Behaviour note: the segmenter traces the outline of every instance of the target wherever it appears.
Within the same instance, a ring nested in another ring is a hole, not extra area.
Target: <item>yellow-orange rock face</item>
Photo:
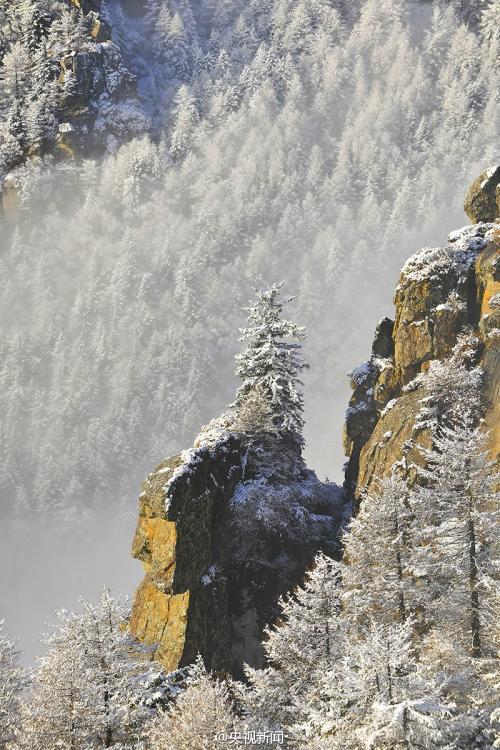
[[[150,653],[151,657],[162,664],[167,671],[174,671],[181,663],[184,651],[189,604],[189,591],[175,595],[162,593],[147,575],[136,593],[130,625],[131,633],[145,645],[151,647]]]
[[[207,588],[205,576],[214,560],[214,537],[222,528],[217,527],[221,505],[226,503],[240,477],[240,447],[232,437],[208,448],[204,446],[169,459],[161,464],[145,480],[140,498],[139,518],[132,548],[132,555],[143,562],[145,577],[135,594],[130,623],[130,633],[147,647],[146,652],[170,671],[192,661],[198,653],[212,653],[215,667],[226,666],[222,652],[224,640],[230,641],[224,620],[210,614],[224,609],[224,591]]]
[[[484,373],[485,423],[491,437],[490,443],[492,459],[499,461],[500,447],[500,226],[480,224],[452,233],[448,247],[423,250],[407,262],[402,272],[395,295],[396,316],[391,335],[385,333],[384,356],[380,357],[376,351],[380,337],[378,328],[371,361],[354,371],[353,386],[354,392],[346,418],[345,433],[345,446],[350,457],[347,475],[358,499],[364,490],[370,487],[376,478],[389,474],[395,463],[405,457],[409,464],[422,462],[419,447],[429,447],[431,435],[424,429],[414,429],[419,407],[420,393],[405,388],[419,373],[426,370],[432,360],[445,358],[450,355],[460,334],[471,330],[480,341],[480,364]]]

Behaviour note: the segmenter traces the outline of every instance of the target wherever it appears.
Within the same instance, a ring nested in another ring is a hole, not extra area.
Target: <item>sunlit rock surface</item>
[[[485,423],[491,434],[491,455],[498,459],[500,444],[500,364],[499,360],[500,322],[500,224],[478,223],[450,233],[446,247],[422,249],[409,259],[403,268],[394,297],[396,311],[394,325],[386,318],[377,329],[371,360],[351,372],[353,394],[347,412],[344,433],[344,446],[348,456],[347,481],[350,491],[358,499],[364,489],[370,487],[376,477],[383,477],[405,453],[408,463],[421,461],[420,446],[429,446],[430,437],[425,429],[415,430],[415,420],[419,410],[420,392],[407,387],[416,376],[427,369],[431,361],[449,357],[461,333],[471,332],[477,339],[477,364],[484,370],[483,387],[486,406]]]
[[[150,654],[170,670],[191,662],[200,652],[209,668],[240,674],[244,663],[262,664],[261,640],[264,626],[276,619],[278,599],[297,584],[318,549],[336,554],[338,531],[343,511],[343,493],[334,485],[321,483],[313,472],[305,470],[303,479],[271,480],[248,472],[245,441],[231,431],[215,430],[197,440],[194,448],[164,462],[146,479],[140,499],[139,519],[132,554],[144,563],[145,577],[135,595],[130,625],[131,633],[150,648]],[[266,505],[266,498],[272,496],[269,505],[275,512]]]
[[[483,222],[493,222],[500,217],[500,165],[496,165],[486,170],[474,181],[469,190],[464,203],[464,210],[472,223]]]

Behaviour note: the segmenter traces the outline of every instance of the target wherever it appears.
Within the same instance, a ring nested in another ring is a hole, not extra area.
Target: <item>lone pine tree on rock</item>
[[[302,342],[305,337],[304,328],[282,317],[285,305],[293,301],[294,297],[280,298],[280,293],[284,283],[275,284],[268,290],[255,290],[256,302],[248,309],[248,324],[242,331],[241,341],[245,344],[245,350],[236,357],[237,364],[236,373],[242,381],[232,408],[236,409],[240,430],[252,438],[260,438],[261,445],[257,450],[263,457],[266,452],[265,444],[280,445],[284,452],[291,455],[301,464],[301,453],[304,445],[303,430],[303,401],[301,372],[308,367],[302,356]]]

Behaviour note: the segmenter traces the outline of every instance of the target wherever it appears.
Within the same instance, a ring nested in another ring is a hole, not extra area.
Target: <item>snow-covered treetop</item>
[[[273,432],[278,436],[287,439],[301,449],[304,443],[303,434],[303,400],[300,373],[309,366],[303,361],[300,342],[304,340],[304,328],[282,318],[284,306],[292,301],[293,297],[279,298],[284,283],[275,284],[268,290],[255,290],[257,301],[248,308],[248,325],[242,331],[241,341],[246,345],[244,351],[236,356],[237,365],[236,374],[242,379],[242,384],[238,390],[234,406],[239,415],[245,415],[245,428],[247,432]],[[249,403],[254,403],[255,420],[247,413]]]

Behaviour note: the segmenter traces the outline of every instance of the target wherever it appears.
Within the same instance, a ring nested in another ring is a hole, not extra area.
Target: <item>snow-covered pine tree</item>
[[[434,615],[436,628],[441,630],[449,642],[460,643],[473,659],[491,654],[494,643],[491,595],[497,578],[500,548],[498,476],[487,454],[488,437],[481,425],[474,427],[476,416],[465,410],[462,415],[454,414],[453,425],[442,425],[433,436],[433,448],[424,452],[426,468],[419,471],[427,484],[416,489],[414,506],[419,526],[420,569],[424,572],[428,585],[426,608]]]
[[[351,721],[345,723],[346,730],[351,739],[353,734],[361,741],[361,747],[385,750],[418,750],[422,748],[448,748],[453,728],[448,707],[441,701],[438,688],[419,668],[414,652],[413,623],[408,619],[404,623],[379,625],[368,622],[360,641],[351,643],[346,661],[350,669],[351,697],[352,704]]]
[[[83,603],[82,612],[75,614],[64,611],[58,612],[59,625],[54,633],[46,637],[48,651],[40,660],[34,678],[31,700],[25,702],[22,747],[31,750],[45,750],[49,747],[76,748],[136,748],[145,731],[145,727],[151,715],[150,700],[158,678],[158,671],[147,662],[134,658],[133,648],[124,626],[129,611],[123,598],[114,599],[106,590],[97,604]]]
[[[194,664],[189,668],[184,689],[165,713],[157,717],[152,723],[148,733],[149,750],[222,750],[228,745],[227,741],[217,739],[217,733],[229,734],[235,729],[236,719],[227,685],[217,680],[207,673],[201,657],[198,657]]]
[[[287,599],[280,602],[281,614],[276,626],[266,629],[263,646],[268,666],[261,670],[246,667],[249,688],[244,692],[243,699],[250,717],[259,717],[284,728],[299,738],[305,732],[302,724],[308,717],[314,706],[318,707],[323,700],[322,675],[334,672],[340,665],[345,646],[341,621],[339,617],[340,607],[339,595],[340,577],[340,564],[321,553],[316,558],[303,586],[299,588]]]
[[[363,498],[359,513],[351,522],[344,539],[343,598],[346,608],[356,617],[364,621],[368,615],[376,622],[405,621],[415,606],[415,588],[412,579],[412,535],[414,518],[409,501],[410,492],[405,481],[394,473],[389,477],[379,480],[375,489]]]
[[[500,0],[490,0],[482,12],[480,22],[481,32],[485,40],[490,42],[494,39],[500,37]]]
[[[7,750],[17,737],[20,724],[21,704],[22,694],[26,684],[26,675],[20,664],[14,642],[9,639],[4,631],[4,621],[0,619],[0,750]]]
[[[255,400],[256,394],[267,402],[269,415],[275,437],[284,447],[288,446],[299,458],[304,445],[303,430],[303,402],[301,372],[308,367],[303,358],[301,342],[305,339],[304,328],[282,318],[284,306],[292,301],[293,297],[279,299],[283,283],[274,284],[269,290],[256,290],[257,302],[248,308],[248,325],[243,329],[241,341],[246,345],[244,351],[236,356],[237,366],[236,373],[243,381],[237,392],[234,407],[238,413],[246,410],[248,399]]]
[[[198,103],[188,85],[181,85],[176,95],[176,101],[175,120],[171,135],[170,152],[171,157],[176,161],[183,159],[191,148],[194,135],[199,119]]]

